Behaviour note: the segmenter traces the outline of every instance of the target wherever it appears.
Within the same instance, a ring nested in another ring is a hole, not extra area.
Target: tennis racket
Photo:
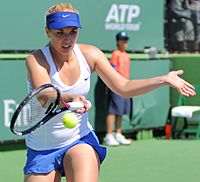
[[[52,118],[58,114],[64,111],[69,110],[74,111],[80,109],[84,107],[84,104],[81,102],[67,102],[69,103],[64,102],[61,98],[61,94],[58,88],[51,84],[45,84],[41,86],[37,88],[36,88],[29,93],[19,105],[13,115],[11,119],[10,129],[14,134],[19,136],[28,134],[32,132],[38,128],[43,125]],[[91,108],[91,104],[88,100],[88,102],[89,103]]]

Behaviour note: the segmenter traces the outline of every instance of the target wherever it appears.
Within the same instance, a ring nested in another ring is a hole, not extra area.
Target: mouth
[[[68,49],[71,48],[71,45],[62,45],[63,50],[64,49]]]

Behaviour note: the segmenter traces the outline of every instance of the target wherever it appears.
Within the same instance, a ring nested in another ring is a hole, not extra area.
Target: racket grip
[[[81,102],[69,102],[67,103],[62,100],[61,99],[61,103],[70,110],[73,111],[84,108],[84,104]],[[88,108],[91,108],[92,106],[91,102],[87,100],[88,106]]]

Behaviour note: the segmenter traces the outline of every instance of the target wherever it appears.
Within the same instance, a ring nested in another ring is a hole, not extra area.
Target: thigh
[[[24,182],[60,182],[61,180],[61,175],[59,171],[53,171],[47,174],[26,174],[24,178]]]
[[[91,146],[87,144],[77,144],[68,151],[65,155],[63,160],[63,164],[66,177],[67,181],[72,182],[97,182],[98,180],[98,176],[100,163],[98,154],[95,151],[92,146]]]

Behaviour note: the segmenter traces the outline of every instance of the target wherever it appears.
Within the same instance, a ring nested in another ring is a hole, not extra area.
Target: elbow
[[[121,84],[118,84],[118,87],[114,89],[114,92],[119,95],[125,98],[131,98],[133,96],[131,92],[130,91],[129,86],[128,88],[129,80],[126,80],[128,81],[122,84],[122,81]]]
[[[127,99],[131,98],[131,96],[129,95],[123,95],[123,97]]]
[[[133,96],[125,89],[121,90],[116,94],[118,94],[123,97],[129,99],[127,98],[131,98]]]
[[[133,96],[128,93],[124,93],[123,96],[124,98],[128,98],[127,99],[132,97]]]

